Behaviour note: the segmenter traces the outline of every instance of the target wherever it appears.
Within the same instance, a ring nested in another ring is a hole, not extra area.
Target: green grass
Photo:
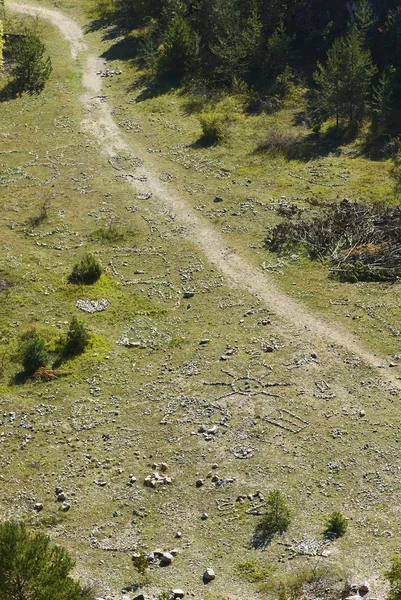
[[[69,63],[67,46],[54,28],[40,23],[55,69],[42,96],[26,96],[1,104],[0,138],[6,154],[7,169],[25,168],[34,151],[36,175],[1,185],[1,238],[0,277],[13,285],[0,293],[0,398],[2,413],[0,429],[0,463],[5,484],[0,500],[1,518],[21,518],[53,534],[77,559],[77,577],[96,583],[100,594],[115,594],[137,579],[129,558],[135,549],[181,549],[170,568],[150,567],[151,586],[161,592],[178,586],[206,598],[256,598],[271,568],[284,578],[292,564],[281,541],[322,538],[323,521],[335,509],[351,520],[346,536],[333,544],[329,566],[346,565],[349,577],[362,579],[381,574],[397,547],[398,498],[401,488],[397,473],[400,411],[397,391],[378,379],[379,372],[276,315],[250,294],[232,287],[180,231],[177,221],[164,214],[162,199],[136,200],[136,190],[121,179],[91,137],[81,131],[80,122],[86,115],[77,98],[81,84],[77,66]],[[291,131],[297,110],[291,106],[276,115],[246,115],[241,112],[242,100],[219,99],[218,108],[237,115],[223,144],[205,148],[197,143],[202,133],[196,114],[211,107],[179,89],[139,103],[127,102],[140,92],[128,88],[139,74],[126,61],[108,63],[124,72],[106,91],[117,121],[139,121],[143,133],[121,130],[138,155],[187,200],[189,208],[222,233],[227,244],[257,265],[278,260],[262,247],[267,228],[281,219],[276,209],[282,196],[302,207],[343,198],[392,201],[388,163],[371,161],[359,153],[357,142],[331,150],[331,154],[294,160],[257,151],[269,128]],[[343,284],[327,279],[327,266],[301,259],[267,271],[267,276],[314,313],[328,316],[356,331],[368,349],[389,355],[397,353],[398,339],[390,329],[399,323],[399,285]],[[73,315],[83,321],[92,338],[83,355],[64,362],[60,367],[71,374],[46,383],[30,380],[18,386],[11,383],[21,367],[15,358],[16,343],[22,333],[35,325],[54,351],[58,337],[65,336]],[[237,495],[282,489],[294,516],[287,538],[277,539],[263,551],[249,546],[259,518],[246,512],[251,504],[237,505]],[[91,286],[74,286],[66,281],[73,266],[86,251],[95,254],[106,272]],[[142,485],[154,464],[166,461],[173,483],[153,490]],[[77,310],[77,299],[111,300],[107,311],[91,314]],[[71,510],[61,514],[53,492],[59,484],[66,490]],[[95,32],[85,38],[93,51],[104,52],[111,43]],[[276,424],[282,410],[296,416],[297,434]],[[260,385],[265,393],[247,395],[240,390],[249,370],[249,385]],[[201,574],[209,564],[216,570],[216,580],[205,589]],[[38,216],[45,200],[48,216],[32,228],[26,221]],[[200,425],[219,427],[210,441],[197,430]],[[55,164],[58,176],[44,184],[43,170]],[[228,483],[217,488],[206,475],[216,471]],[[77,2],[59,2],[81,20]],[[34,514],[33,499],[44,503],[43,512]],[[319,361],[296,362],[315,351]],[[116,344],[125,336],[140,345]],[[303,124],[296,131],[306,138],[310,133]],[[182,297],[188,288],[197,292],[190,300]],[[127,486],[130,472],[138,478],[133,487]],[[194,484],[200,476],[207,481],[199,490]],[[278,387],[261,386],[269,382],[289,384]],[[263,352],[266,345],[278,346],[272,353]],[[303,567],[309,562],[300,556],[295,562]],[[225,198],[221,204],[212,202],[217,195]],[[249,565],[238,575],[237,564]],[[251,449],[247,459],[239,451]]]

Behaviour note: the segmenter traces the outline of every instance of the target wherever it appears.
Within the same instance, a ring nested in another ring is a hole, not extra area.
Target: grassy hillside
[[[86,51],[103,57],[103,68],[122,73],[102,78],[104,96],[125,142],[133,151],[104,152],[106,140],[91,134],[87,122],[100,116],[104,101],[90,108],[81,103],[86,52],[72,62],[67,42],[47,19],[35,24],[46,43],[55,69],[42,95],[5,99],[0,105],[1,222],[0,289],[0,403],[1,519],[22,519],[68,549],[77,561],[76,575],[94,586],[97,596],[132,597],[142,584],[146,599],[178,587],[198,598],[227,599],[267,597],[295,574],[319,582],[309,588],[311,597],[338,597],[345,584],[369,582],[371,598],[384,596],[383,570],[399,547],[400,438],[399,377],[399,351],[399,284],[343,283],[328,279],[327,265],[311,261],[301,254],[279,257],[263,248],[267,229],[282,220],[283,209],[294,204],[302,209],[344,199],[395,203],[390,161],[373,161],[364,153],[360,137],[344,144],[323,133],[317,140],[303,119],[304,94],[298,89],[278,114],[249,115],[244,110],[244,93],[210,99],[201,91],[154,88],[126,55],[126,42],[88,26]],[[344,347],[287,318],[223,274],[223,266],[210,262],[185,222],[168,206],[167,194],[179,196],[204,227],[223,236],[228,258],[236,252],[313,316],[356,335],[360,348],[377,355],[377,368]],[[33,328],[44,337],[55,364],[73,315],[83,322],[92,336],[84,354],[57,364],[66,374],[49,381],[22,378],[18,352],[21,339]],[[283,491],[293,516],[289,531],[270,542],[255,534],[267,493],[275,488]],[[202,145],[199,114],[213,111],[230,116],[226,138],[218,145]],[[105,272],[90,287],[67,283],[73,267],[87,251],[97,257]],[[133,552],[178,550],[170,567],[151,563],[146,581],[132,567]],[[338,509],[350,520],[345,537],[327,544],[323,534],[327,515]],[[84,23],[89,21],[76,2],[42,2]],[[76,302],[108,300],[110,304],[103,312],[83,312]],[[172,483],[144,486],[145,477],[164,469]],[[201,576],[208,565],[214,568],[217,578],[206,586]],[[150,176],[160,181],[160,194],[145,193]],[[61,487],[70,509],[63,511],[55,493]]]

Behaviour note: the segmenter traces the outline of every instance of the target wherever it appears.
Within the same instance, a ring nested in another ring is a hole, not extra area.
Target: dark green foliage
[[[390,600],[401,600],[401,556],[395,554],[392,558],[391,566],[389,570],[385,571],[384,575],[386,579],[390,585],[390,591],[387,597]]]
[[[342,537],[346,533],[348,526],[348,522],[346,518],[342,514],[340,511],[333,511],[329,517],[326,523],[325,531],[326,535],[334,534],[337,537]]]
[[[139,42],[138,56],[141,67],[147,69],[153,77],[157,71],[159,63],[160,58],[159,53],[159,46],[157,34],[155,30],[151,29],[142,37],[140,43]]]
[[[215,21],[212,25],[213,37],[209,45],[211,51],[215,58],[216,64],[214,71],[214,79],[219,85],[223,84],[231,86],[236,79],[242,78],[246,69],[247,45],[250,46],[251,40],[244,44],[242,27],[246,24],[241,23],[240,11],[238,7],[238,3],[234,0],[227,1],[216,3]]]
[[[134,567],[138,573],[139,574],[143,576],[143,574],[144,576],[149,565],[146,556],[145,552],[141,551],[141,552],[134,554],[131,559]]]
[[[387,129],[392,110],[393,98],[395,89],[396,69],[391,65],[387,65],[382,73],[377,86],[373,88],[372,113],[372,130],[375,136],[381,136]]]
[[[263,26],[257,9],[254,6],[249,16],[242,34],[242,45],[244,49],[246,72],[244,75],[257,73],[264,58],[263,39]]]
[[[86,254],[81,260],[81,261],[74,266],[73,270],[68,279],[70,283],[81,284],[92,284],[97,281],[100,277],[102,273],[102,268],[98,260],[94,256],[90,254]]]
[[[89,334],[84,325],[75,317],[73,317],[68,330],[63,352],[65,356],[74,356],[79,354],[83,352],[88,344],[89,340]]]
[[[373,12],[372,7],[370,0],[360,0],[357,5],[356,10],[354,16],[354,22],[363,42],[365,42],[369,33],[371,29],[374,24]]]
[[[355,26],[351,28],[345,37],[336,39],[327,54],[326,65],[319,63],[314,74],[314,80],[317,86],[317,104],[330,117],[336,117],[337,128],[341,118],[347,118],[350,124],[361,119],[364,114],[365,105],[370,89],[372,78],[375,72],[369,50],[364,48],[360,33]]]
[[[284,497],[279,490],[273,490],[268,494],[266,512],[263,516],[259,525],[260,530],[267,536],[271,536],[277,533],[282,533],[287,530],[291,522],[291,514]]]
[[[33,93],[39,93],[44,87],[52,71],[52,67],[50,57],[45,57],[45,46],[34,32],[27,28],[14,44],[12,48],[12,54],[14,62],[13,74],[15,86],[20,92],[25,91]]]
[[[269,74],[276,76],[283,71],[288,64],[290,53],[292,39],[286,32],[283,22],[281,21],[279,25],[268,40],[267,47],[266,69]]]
[[[0,525],[0,598],[10,600],[90,600],[89,595],[84,594],[78,582],[74,581],[69,575],[75,563],[63,548],[50,545],[50,539],[46,534],[30,534],[23,523],[6,522]]]
[[[341,121],[354,125],[361,123],[367,114],[366,107],[371,107],[373,137],[380,137],[389,125],[389,117],[397,115],[401,86],[401,10],[398,0],[361,0],[357,3],[346,3],[342,0],[294,0],[284,3],[280,0],[91,0],[106,17],[131,34],[133,28],[144,28],[136,57],[140,65],[152,76],[158,75],[200,84],[208,88],[226,87],[235,90],[240,86],[251,94],[257,93],[261,98],[276,95],[275,81],[290,66],[297,82],[302,78],[304,88],[309,85],[313,93],[316,87],[315,101],[310,103],[312,110],[309,120],[317,132],[326,119],[336,118],[338,129]],[[381,81],[374,80],[376,63],[384,75]],[[387,77],[391,64],[397,69],[393,79]],[[400,130],[398,117],[391,123]],[[377,86],[373,95],[373,83]]]
[[[49,360],[49,357],[44,339],[36,333],[36,330],[28,333],[22,343],[20,352],[21,356],[21,361],[24,369],[24,373],[29,376],[33,374],[39,367],[46,366]]]
[[[195,33],[193,32],[183,16],[176,14],[170,22],[167,28],[162,41],[163,50],[161,58],[161,63],[165,72],[171,76],[181,78],[188,72],[197,55],[198,39]]]
[[[393,64],[396,68],[398,73],[398,78],[400,78],[401,72],[401,7],[399,7],[394,10],[390,10],[387,15],[387,18],[381,29],[383,44],[382,48],[389,64]]]

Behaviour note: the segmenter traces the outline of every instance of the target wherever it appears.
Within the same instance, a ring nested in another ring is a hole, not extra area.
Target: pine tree
[[[377,86],[373,87],[372,112],[372,130],[375,135],[380,136],[385,132],[387,124],[393,108],[393,99],[395,86],[396,72],[395,66],[387,65],[382,72]]]
[[[89,334],[86,329],[84,325],[74,316],[71,321],[67,335],[65,344],[64,349],[64,356],[74,356],[82,353],[85,349],[89,342]]]
[[[264,534],[271,536],[277,533],[282,533],[287,530],[291,522],[291,515],[285,499],[279,490],[274,490],[269,493],[267,500],[267,509],[260,523],[260,528]]]
[[[139,46],[138,53],[138,57],[141,64],[145,69],[149,70],[153,78],[156,73],[159,61],[159,46],[156,33],[154,30],[150,30],[142,37]]]
[[[44,339],[34,331],[25,334],[25,338],[20,348],[21,360],[24,369],[24,373],[29,376],[34,374],[37,369],[47,364],[49,360],[49,356]]]
[[[336,39],[327,54],[326,65],[319,63],[313,77],[317,87],[317,95],[319,107],[329,116],[335,116],[338,128],[340,117],[348,117],[349,125],[361,119],[364,113],[366,101],[370,89],[371,81],[376,69],[373,65],[369,50],[364,48],[360,33],[356,27],[352,26],[344,37]]]
[[[399,80],[401,77],[401,7],[399,7],[393,11],[389,11],[387,19],[382,28],[382,32],[384,33],[384,46],[385,52],[388,62],[392,64],[396,67]]]
[[[326,523],[325,531],[326,535],[333,535],[337,537],[342,537],[346,532],[348,528],[348,520],[344,517],[340,511],[333,511],[330,515]]]
[[[364,48],[364,42],[357,28],[352,27],[346,37],[346,43],[345,45],[346,53],[345,57],[344,88],[347,100],[346,104],[348,113],[349,123],[352,124],[355,120],[359,120],[363,117],[366,100],[369,94],[373,75],[377,71],[372,62],[370,51]]]
[[[245,56],[246,65],[247,71],[253,72],[259,70],[262,58],[262,47],[263,39],[262,24],[257,10],[254,6],[246,22],[246,25],[242,35],[242,44]]]
[[[220,83],[231,86],[235,79],[241,79],[246,69],[246,64],[247,48],[244,44],[243,35],[243,29],[241,25],[241,18],[237,0],[216,0],[213,10],[214,21],[210,35],[213,41],[209,43],[209,47],[213,55],[219,59],[219,63],[215,70],[215,78]]]
[[[368,34],[374,23],[373,12],[372,6],[369,0],[360,0],[357,5],[354,17],[354,22],[357,29],[363,41],[365,42]]]
[[[189,70],[192,62],[196,58],[199,40],[196,34],[195,34],[182,15],[176,14],[170,22],[163,37],[163,51],[161,59],[162,65],[166,73],[174,77],[182,78]]]
[[[20,91],[39,92],[42,90],[52,71],[52,67],[50,57],[44,58],[45,46],[34,32],[26,28],[22,36],[18,39],[13,48],[13,58],[15,62],[13,73],[15,80],[15,84]]]
[[[292,39],[286,32],[283,21],[282,20],[269,39],[267,45],[267,70],[269,74],[276,76],[283,71],[288,64],[290,51],[291,47]]]
[[[345,52],[345,44],[343,38],[338,38],[333,43],[327,54],[326,65],[322,65],[319,61],[313,77],[317,87],[317,97],[319,108],[330,116],[335,115],[337,128],[338,128],[340,116],[345,99],[344,96],[343,77],[343,67]]]
[[[30,534],[23,523],[5,522],[0,525],[0,597],[5,599],[32,600],[48,600],[57,598],[57,600],[90,600],[89,596],[83,592],[79,584],[68,575],[74,566],[74,562],[64,549],[56,546],[50,547],[50,537],[39,533]]]

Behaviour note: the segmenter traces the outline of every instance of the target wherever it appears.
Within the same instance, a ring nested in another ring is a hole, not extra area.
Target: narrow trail
[[[147,167],[145,162],[137,171],[144,181],[135,180],[132,184],[136,190],[149,192],[158,198],[165,209],[172,212],[185,228],[187,237],[198,245],[208,260],[215,264],[228,279],[237,287],[246,290],[266,304],[276,314],[290,322],[295,329],[302,331],[308,330],[314,339],[319,338],[327,343],[334,343],[348,352],[357,355],[369,365],[376,366],[386,361],[383,357],[378,357],[365,349],[354,335],[341,325],[330,320],[325,316],[320,319],[309,312],[299,303],[281,291],[271,279],[264,273],[228,247],[222,235],[207,224],[186,204],[185,200],[168,190],[159,178],[159,173],[153,168]],[[95,73],[103,68],[103,61],[91,54],[87,54],[83,69],[83,83],[85,91],[81,98],[87,113],[81,125],[84,130],[94,136],[105,154],[112,156],[119,152],[137,153],[135,149],[124,140],[108,105],[101,96],[102,92],[102,79]],[[75,61],[81,52],[87,52],[82,29],[77,23],[59,11],[9,1],[8,8],[22,13],[46,18],[59,28],[63,36],[71,44],[71,56]],[[380,377],[401,388],[400,381],[388,371],[380,370]]]

